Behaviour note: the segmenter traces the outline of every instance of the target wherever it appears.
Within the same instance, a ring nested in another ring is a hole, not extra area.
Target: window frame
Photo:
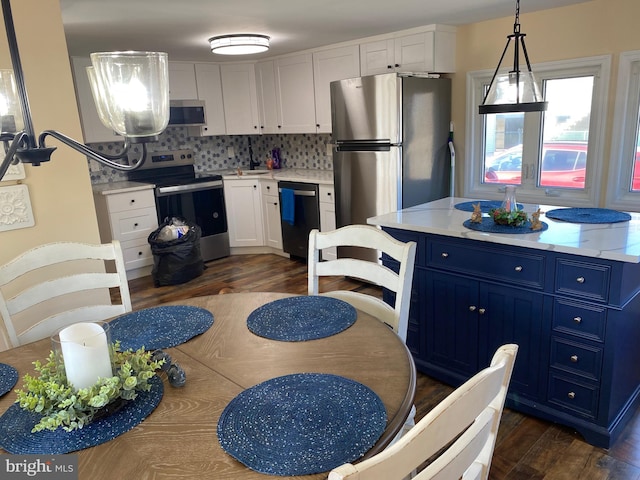
[[[613,120],[611,149],[608,175],[606,204],[608,208],[640,212],[640,191],[632,192],[628,190],[633,174],[633,165],[629,166],[630,153],[637,148],[634,141],[638,134],[640,111],[640,50],[621,53],[619,59],[618,76]]]
[[[604,158],[604,144],[607,110],[607,100],[611,67],[611,55],[597,56],[535,64],[532,68],[538,82],[542,85],[544,80],[551,79],[590,75],[594,77],[592,104],[589,128],[588,159],[590,166],[587,172],[584,189],[571,189],[544,187],[525,185],[517,191],[517,197],[519,201],[549,205],[597,207],[602,187],[598,180],[602,178],[603,162],[598,162],[597,158]],[[466,121],[467,129],[465,143],[466,152],[463,195],[470,198],[501,199],[504,192],[504,185],[492,184],[484,184],[482,176],[484,159],[484,116],[478,113],[478,106],[483,101],[484,90],[491,80],[493,69],[467,72],[466,113]],[[523,154],[539,158],[543,125],[541,112],[529,112],[524,116]],[[533,141],[526,139],[531,137],[538,139]]]

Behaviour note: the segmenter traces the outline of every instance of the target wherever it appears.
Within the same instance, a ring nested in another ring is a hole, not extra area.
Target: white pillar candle
[[[92,323],[77,323],[65,328],[59,332],[59,336],[67,380],[77,389],[87,388],[95,384],[99,377],[108,378],[113,376],[106,331],[98,324]]]

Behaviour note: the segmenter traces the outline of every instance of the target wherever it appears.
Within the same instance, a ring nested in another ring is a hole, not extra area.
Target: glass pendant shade
[[[14,133],[23,130],[24,126],[14,73],[12,69],[0,69],[0,131],[5,132]]]
[[[532,71],[521,71],[518,76],[513,72],[496,76],[491,85],[483,103],[479,108],[480,114],[524,112],[541,111],[546,110],[547,102],[541,101],[542,97]]]
[[[116,52],[94,53],[90,54],[92,65],[87,70],[93,96],[100,119],[105,126],[123,136],[133,138],[149,137],[159,135],[167,127],[169,119],[169,98],[168,57],[166,53],[156,52]]]
[[[252,34],[233,34],[213,37],[209,39],[211,49],[212,53],[227,55],[240,55],[261,53],[268,50],[270,37],[264,35]]]

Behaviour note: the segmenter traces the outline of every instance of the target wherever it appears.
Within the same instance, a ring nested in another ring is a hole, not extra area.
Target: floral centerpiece
[[[494,222],[499,225],[503,225],[517,227],[524,225],[528,220],[527,214],[522,210],[508,210],[502,207],[500,208],[492,209],[489,213]]]
[[[50,353],[47,361],[44,365],[39,361],[34,362],[34,368],[40,374],[36,377],[28,374],[24,376],[23,390],[16,390],[18,403],[22,409],[38,413],[43,417],[31,431],[54,430],[61,426],[66,432],[81,428],[96,418],[102,413],[117,404],[136,399],[138,391],[148,391],[152,388],[149,381],[163,365],[165,361],[152,358],[153,352],[146,351],[142,348],[136,351],[130,350],[120,352],[120,342],[111,345],[115,376],[108,378],[101,378],[93,385],[87,388],[75,389],[67,381],[64,368],[60,368],[54,352]]]

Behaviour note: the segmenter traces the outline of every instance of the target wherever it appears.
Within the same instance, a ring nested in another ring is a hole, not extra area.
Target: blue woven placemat
[[[551,210],[545,213],[546,217],[551,219],[564,221],[572,223],[587,223],[592,224],[627,222],[631,219],[631,215],[627,213],[608,209],[594,208],[562,208]]]
[[[386,411],[380,398],[369,388],[355,381],[335,375],[314,373],[301,373],[274,378],[243,391],[227,405],[218,422],[217,433],[220,444],[225,451],[250,468],[261,473],[283,476],[312,474],[328,471],[344,463],[358,459],[372,447],[382,434],[386,426]]]
[[[1,396],[9,392],[14,387],[18,380],[19,376],[17,370],[13,367],[4,363],[0,363],[0,396]]]
[[[0,447],[12,454],[64,454],[80,450],[101,444],[111,440],[128,431],[143,421],[157,406],[162,398],[164,389],[162,380],[154,376],[150,381],[152,387],[149,392],[139,392],[136,399],[127,403],[123,408],[109,416],[88,424],[81,429],[67,432],[60,428],[53,431],[45,430],[31,434],[31,429],[38,423],[41,417],[37,413],[26,411],[20,408],[18,404],[13,404],[0,418]]]
[[[125,351],[129,349],[136,350],[143,347],[148,351],[172,347],[185,342],[197,335],[202,333],[209,329],[214,321],[213,314],[207,310],[191,306],[165,306],[145,309],[123,315],[110,321],[111,341],[121,341],[121,350]]]
[[[523,234],[538,233],[548,229],[548,223],[542,222],[542,228],[538,230],[531,230],[531,224],[530,220],[521,226],[517,227],[495,224],[489,217],[480,223],[471,222],[471,220],[467,220],[462,224],[467,228],[477,231],[492,233],[517,234]]]
[[[247,320],[247,325],[250,331],[259,336],[274,340],[289,341],[304,341],[327,337],[338,333],[348,328],[356,321],[357,313],[354,307],[344,301],[330,297],[313,295],[309,296],[299,296],[283,298],[266,304],[251,312]]]
[[[464,211],[473,212],[474,206],[480,203],[480,208],[482,213],[488,213],[490,210],[500,208],[502,204],[502,201],[491,201],[480,200],[476,201],[461,202],[453,206],[457,209]],[[518,209],[523,209],[523,205],[517,203]]]

